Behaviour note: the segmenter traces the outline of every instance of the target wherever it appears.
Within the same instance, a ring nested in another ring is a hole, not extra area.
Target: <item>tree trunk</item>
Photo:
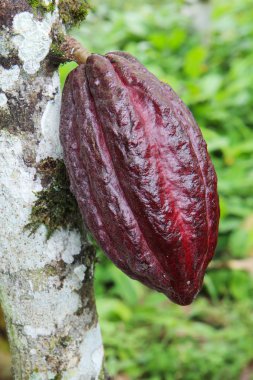
[[[13,362],[14,379],[65,379],[88,380],[102,378],[103,356],[103,348],[94,299],[93,286],[94,252],[78,229],[78,212],[73,208],[74,202],[68,190],[64,169],[58,131],[61,96],[57,68],[53,61],[48,58],[53,36],[60,24],[60,17],[68,11],[71,18],[71,1],[59,1],[59,8],[54,2],[44,1],[34,10],[26,1],[2,0],[0,12],[0,149],[0,298],[6,321]]]

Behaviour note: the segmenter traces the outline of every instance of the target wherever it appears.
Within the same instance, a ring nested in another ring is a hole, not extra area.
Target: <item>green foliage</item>
[[[209,272],[207,279],[213,286],[213,294],[207,296],[207,285],[192,306],[180,307],[169,302],[163,295],[150,291],[134,281],[128,278],[104,258],[101,252],[99,255],[101,262],[97,265],[96,278],[97,305],[106,349],[106,361],[109,371],[113,376],[120,373],[128,375],[127,379],[174,380],[187,380],[212,379],[238,380],[242,371],[253,358],[252,348],[253,308],[252,292],[253,288],[253,282],[247,273],[240,271],[219,270]]]
[[[59,68],[60,76],[61,88],[63,88],[63,86],[67,77],[67,76],[73,69],[77,67],[77,64],[74,62],[69,62],[69,63],[62,65]]]
[[[100,262],[96,270],[96,288],[100,321],[104,338],[109,372],[113,375],[123,374],[127,379],[160,380],[238,380],[243,372],[253,362],[252,342],[253,316],[253,280],[249,272],[229,269],[226,263],[231,259],[242,260],[252,256],[253,252],[253,74],[252,66],[253,56],[253,20],[252,0],[212,0],[211,31],[198,32],[194,27],[191,19],[182,12],[183,1],[153,1],[131,0],[122,3],[117,0],[109,0],[102,2],[93,1],[94,9],[80,29],[73,32],[89,50],[100,53],[115,50],[126,50],[134,55],[162,80],[171,85],[191,109],[204,134],[218,174],[221,211],[220,234],[215,261],[207,273],[203,290],[195,302],[190,307],[179,307],[166,300],[164,296],[151,291],[128,278],[109,262],[97,246]],[[61,69],[64,78],[72,67],[64,65]]]

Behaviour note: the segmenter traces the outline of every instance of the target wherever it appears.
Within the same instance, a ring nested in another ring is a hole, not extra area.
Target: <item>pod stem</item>
[[[86,63],[87,58],[92,54],[85,48],[77,40],[70,36],[65,36],[64,40],[61,45],[61,49],[64,53],[64,59],[74,61],[79,64],[83,64]]]

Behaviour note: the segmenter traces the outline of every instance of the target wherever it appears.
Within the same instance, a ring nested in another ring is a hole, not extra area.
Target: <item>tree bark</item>
[[[58,164],[62,159],[62,151],[59,140],[60,87],[56,64],[48,58],[56,25],[60,25],[59,9],[53,2],[47,1],[42,2],[43,8],[34,10],[24,1],[5,0],[1,3],[0,16],[0,171],[0,300],[5,316],[12,355],[14,378],[18,380],[70,379],[79,380],[104,379],[103,370],[103,347],[97,317],[93,291],[94,251],[77,228],[66,219],[62,225],[53,226],[54,210],[48,210],[53,213],[45,216],[45,203],[35,203],[46,194],[50,196],[50,187],[59,192],[59,200],[62,196],[52,177]],[[40,224],[37,219],[32,233],[24,227],[35,222],[31,217],[34,210],[37,217],[41,211],[46,223]],[[46,11],[51,3],[50,13]],[[50,226],[54,229],[48,232]]]

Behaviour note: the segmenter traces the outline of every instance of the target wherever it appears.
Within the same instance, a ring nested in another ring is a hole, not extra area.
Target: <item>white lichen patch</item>
[[[38,372],[34,372],[29,378],[29,380],[54,380],[56,378],[57,374],[55,372],[47,371],[47,373]]]
[[[82,301],[79,292],[82,286],[82,282],[74,272],[75,265],[73,268],[69,268],[69,272],[63,280],[56,274],[47,278],[45,273],[34,272],[24,273],[24,275],[14,276],[11,278],[6,275],[2,276],[1,281],[1,288],[5,294],[8,293],[8,298],[12,300],[11,308],[8,312],[12,319],[12,323],[19,326],[23,326],[23,335],[36,340],[40,337],[49,337],[54,335],[58,329],[66,329],[63,334],[67,336],[72,325],[68,326],[68,321],[78,310],[82,305]],[[91,317],[87,312],[86,318],[89,323]],[[31,291],[30,281],[34,282],[32,288],[37,290]],[[41,285],[41,291],[39,288]]]
[[[61,95],[59,89],[59,77],[57,73],[55,73],[52,78],[52,84],[46,88],[43,94],[51,99],[47,104],[42,117],[41,124],[41,137],[40,142],[38,148],[36,160],[38,162],[44,158],[49,157],[57,158],[62,155],[62,149],[59,138],[60,107],[61,105]]]
[[[38,191],[42,189],[41,185],[39,180],[34,181],[36,171],[34,168],[30,168],[25,165],[23,161],[23,149],[21,139],[11,134],[6,131],[2,131],[0,137],[0,175],[1,181],[0,186],[0,191],[1,197],[8,196],[8,199],[13,198],[14,201],[21,200],[23,209],[23,203],[29,203],[33,202],[35,198],[34,191]],[[2,198],[0,204],[1,210],[1,214],[7,212],[5,203]],[[13,221],[13,217],[9,219],[9,224]]]
[[[2,108],[6,108],[8,99],[7,98],[5,94],[4,93],[0,93],[0,107]]]
[[[60,230],[55,231],[51,238],[47,242],[46,247],[46,251],[45,253],[50,260],[63,260],[65,263],[70,264],[74,261],[74,256],[79,254],[81,249],[81,241],[79,232],[60,229]]]
[[[62,376],[62,380],[84,380],[93,379],[97,380],[101,371],[102,367],[104,354],[101,335],[100,329],[98,325],[97,326],[89,330],[86,334],[80,347],[80,361],[78,365],[75,369],[66,371]]]
[[[76,275],[81,282],[84,280],[85,276],[86,269],[87,269],[85,265],[79,265],[81,266],[77,266],[74,270],[75,275]]]
[[[13,42],[18,50],[18,57],[22,60],[24,69],[27,73],[31,74],[35,74],[39,70],[41,61],[46,57],[49,51],[52,41],[50,35],[51,28],[53,23],[55,19],[55,14],[47,13],[45,17],[41,22],[35,19],[32,13],[26,12],[21,12],[14,17],[13,24],[13,28],[16,35],[13,38]]]
[[[65,282],[65,287],[71,289],[72,291],[81,289],[85,275],[86,267],[83,265],[73,266],[73,272],[68,277]]]
[[[35,339],[36,338],[39,336],[50,336],[52,333],[53,332],[49,329],[44,327],[36,328],[32,326],[28,325],[24,326],[24,334],[27,335],[28,335]]]
[[[0,235],[0,251],[1,271],[13,273],[22,270],[43,268],[42,267],[54,260],[62,260],[66,263],[72,263],[75,255],[80,253],[81,245],[80,234],[76,231],[60,230],[55,232],[49,240],[46,240],[46,229],[43,225],[38,229],[36,233],[29,236],[29,231],[24,231],[24,227],[28,222],[31,211],[32,204],[36,198],[35,193],[42,189],[40,180],[36,175],[36,169],[25,165],[23,158],[23,149],[20,137],[12,135],[5,131],[1,131],[0,138],[0,225],[5,226]]]
[[[11,69],[7,69],[3,68],[0,64],[0,89],[1,89],[6,92],[7,91],[9,91],[13,89],[15,85],[18,80],[20,72],[20,69],[18,65],[15,65],[10,68]]]
[[[75,291],[80,289],[81,285],[80,282],[73,282],[70,287],[71,275],[64,282],[63,289],[51,288],[50,291],[35,292],[33,296],[32,306],[30,300],[26,301],[24,298],[22,307],[28,309],[28,304],[31,311],[28,310],[23,314],[20,306],[19,310],[20,314],[16,317],[17,323],[20,322],[23,324],[28,322],[29,324],[24,326],[24,333],[33,337],[44,336],[48,336],[54,333],[56,328],[63,328],[66,317],[76,312],[81,305],[80,295]],[[26,316],[26,321],[18,321],[21,317],[22,314]],[[47,320],[47,328],[44,327],[44,321]],[[43,310],[43,319],[40,317]],[[29,318],[27,318],[27,314],[29,314]]]
[[[2,56],[6,58],[9,56],[9,50],[8,41],[5,35],[1,36],[0,37],[0,56]]]

